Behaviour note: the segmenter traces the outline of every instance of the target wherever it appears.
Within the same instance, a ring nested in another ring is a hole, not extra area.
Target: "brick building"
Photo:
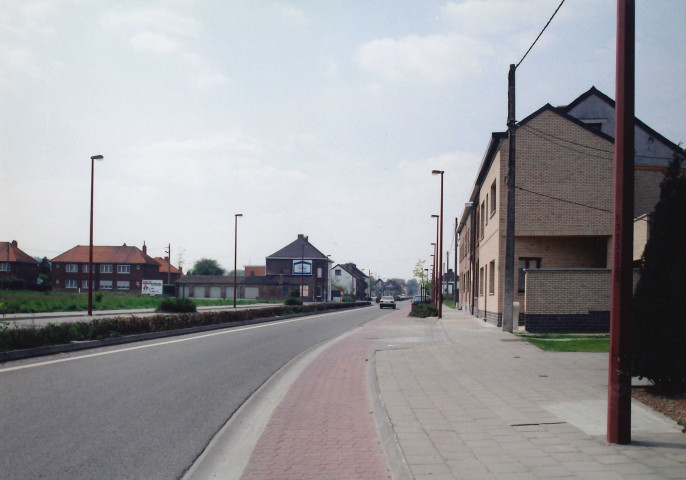
[[[16,279],[26,287],[31,287],[37,285],[39,263],[33,258],[20,249],[16,240],[10,242],[0,242],[0,278],[9,282],[12,279]]]
[[[167,281],[167,271],[161,272],[161,264],[147,254],[147,250],[144,245],[142,250],[137,247],[123,246],[93,246],[93,291],[141,292],[142,280],[158,280]],[[52,259],[52,290],[69,291],[74,292],[88,289],[89,246],[83,246],[79,245],[63,253]]]
[[[337,297],[342,293],[347,294],[358,300],[363,300],[369,296],[368,283],[369,277],[362,272],[355,264],[350,262],[343,264],[338,264],[331,268],[331,278],[332,290]],[[335,293],[336,291],[340,293],[337,296]]]
[[[519,323],[536,330],[537,323],[568,329],[573,325],[582,325],[581,330],[603,331],[609,324],[609,301],[598,301],[598,288],[589,288],[605,275],[608,295],[611,252],[613,191],[614,102],[594,87],[566,107],[554,107],[548,104],[518,123],[516,141],[517,157],[515,231],[515,300],[521,307]],[[458,228],[459,240],[459,276],[462,282],[459,298],[461,306],[487,321],[501,327],[505,262],[505,241],[507,201],[508,137],[506,132],[499,132],[492,135]],[[665,167],[679,147],[663,137],[642,122],[636,120],[635,214],[639,216],[652,210],[659,197],[659,185]],[[544,272],[537,272],[537,283],[530,285],[527,270],[563,270],[567,273],[553,272],[558,290],[542,290]],[[582,298],[574,309],[560,312],[552,298]],[[571,281],[558,280],[566,275]],[[530,307],[536,304],[536,314]],[[586,275],[587,281],[577,280]],[[597,274],[599,268],[607,273]]]

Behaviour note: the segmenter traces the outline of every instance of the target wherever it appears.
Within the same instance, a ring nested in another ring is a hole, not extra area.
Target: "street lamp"
[[[88,281],[88,315],[92,317],[92,294],[93,272],[92,274],[93,266],[93,209],[94,201],[93,203],[94,195],[94,163],[96,160],[101,161],[104,157],[101,155],[90,156],[92,162],[91,169],[91,184],[90,207],[90,231],[89,254]]]
[[[440,247],[439,240],[439,220],[440,216],[435,214],[430,217],[436,219],[436,243],[432,243],[435,247],[434,251],[435,255],[434,262],[434,267],[432,279],[432,283],[435,287],[436,285],[437,270],[435,262],[438,260],[438,248]],[[432,300],[436,303],[437,301],[436,288],[432,289]]]
[[[242,217],[242,214],[235,214],[235,240],[234,263],[234,282],[233,287],[234,285],[233,300],[233,308],[236,308],[237,282],[237,221],[238,217]]]
[[[426,295],[426,285],[424,285],[424,292],[423,294],[422,303],[424,302],[424,298]],[[429,268],[425,269],[424,270],[426,274],[427,282],[428,280],[428,269]]]
[[[436,170],[432,170],[432,175],[440,175],[441,180],[440,201],[440,237],[438,241],[439,255],[439,260],[438,264],[439,268],[438,282],[440,286],[437,293],[438,313],[438,319],[442,318],[442,262],[443,240],[443,185],[444,171]]]

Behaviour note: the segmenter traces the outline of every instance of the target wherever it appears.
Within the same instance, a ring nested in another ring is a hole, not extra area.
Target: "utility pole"
[[[516,129],[515,110],[515,77],[516,65],[511,63],[508,76],[508,116],[507,120],[509,143],[507,187],[508,185],[507,202],[505,268],[504,291],[503,320],[502,331],[513,332],[513,312],[515,267],[514,269],[515,251],[515,174],[516,150],[515,133]]]
[[[167,258],[168,262],[168,272],[167,284],[171,284],[171,247],[169,242],[166,252],[168,256]]]
[[[457,308],[458,304],[458,269],[458,248],[459,238],[457,230],[458,226],[458,219],[456,216],[455,221],[454,233],[455,237],[455,244],[454,267],[453,287],[454,301],[454,307]]]
[[[632,309],[633,284],[632,279],[634,184],[634,142],[635,4],[634,0],[618,0],[617,7],[616,88],[614,174],[614,225],[611,290],[607,439],[609,443],[631,444],[631,385],[630,362],[630,332]]]

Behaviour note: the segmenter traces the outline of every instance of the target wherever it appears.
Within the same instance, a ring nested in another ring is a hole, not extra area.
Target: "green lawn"
[[[546,351],[569,352],[585,352],[604,353],[609,351],[609,334],[526,334],[519,337]]]
[[[78,293],[60,292],[6,291],[0,291],[0,314],[23,313],[61,312],[70,311],[87,311],[88,299],[87,292]],[[157,308],[162,298],[129,293],[101,292],[93,292],[93,310],[102,310]],[[233,300],[192,299],[197,306],[209,305],[233,305]],[[259,302],[252,300],[237,300],[237,304],[251,304]]]

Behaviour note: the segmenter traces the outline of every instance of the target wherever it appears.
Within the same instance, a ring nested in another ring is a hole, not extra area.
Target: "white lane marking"
[[[286,324],[299,321],[316,318],[328,315],[333,315],[343,313],[348,310],[334,312],[323,314],[306,316],[288,320],[284,320],[273,322],[267,322],[250,326],[230,328],[216,332],[185,338],[165,341],[146,345],[141,345],[104,352],[89,354],[73,357],[54,360],[31,364],[4,368],[0,368],[0,373],[8,372],[44,366],[66,362],[125,352],[135,350],[160,346],[200,339],[214,336],[240,332],[255,329]]]

